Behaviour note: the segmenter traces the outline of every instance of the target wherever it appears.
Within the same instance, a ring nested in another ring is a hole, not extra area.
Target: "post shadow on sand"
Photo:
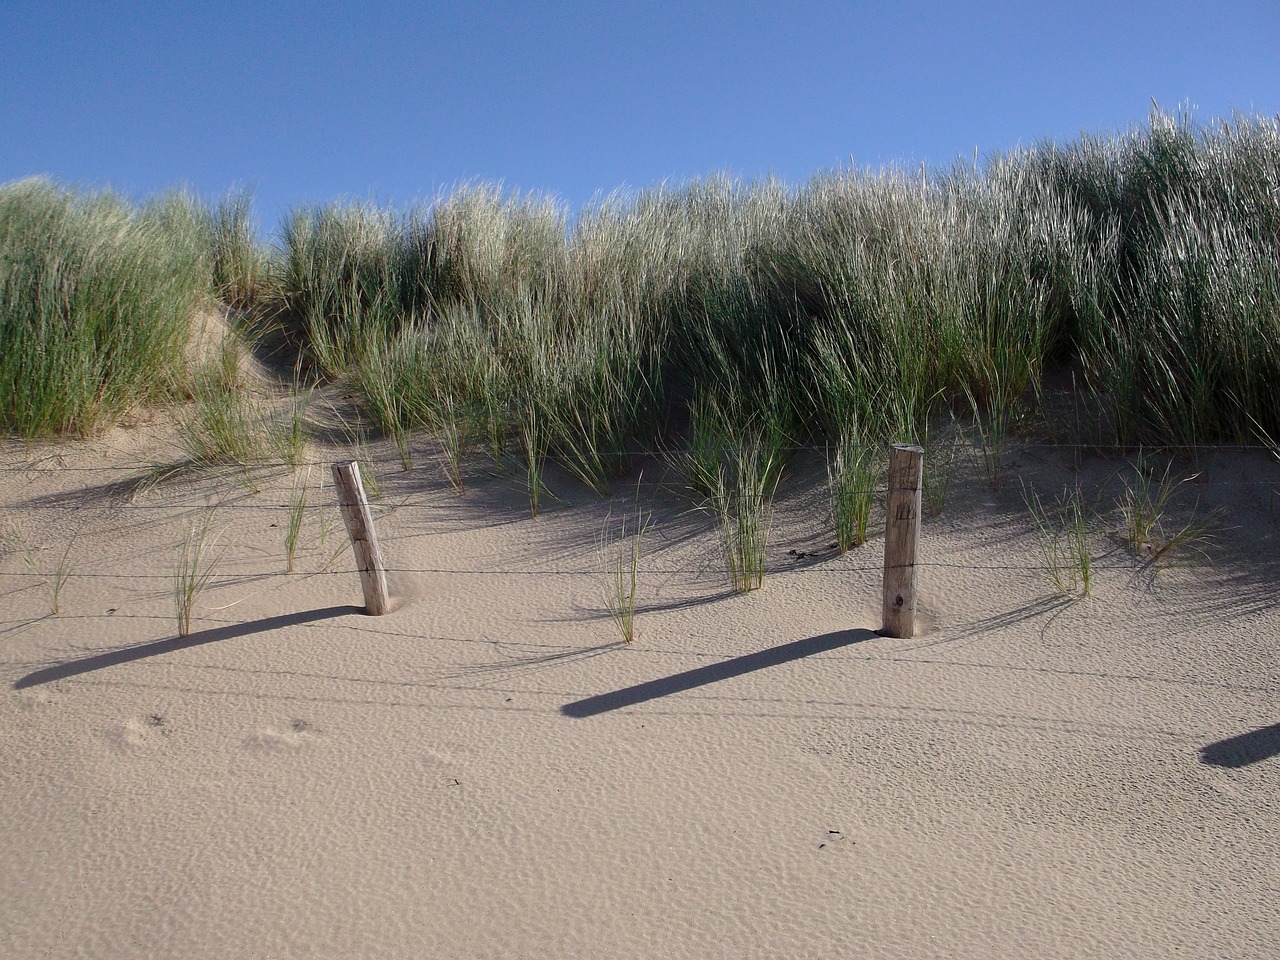
[[[175,637],[111,651],[41,669],[22,677],[13,684],[14,689],[23,689],[103,669],[206,644],[258,634],[281,628],[306,624],[347,615],[364,613],[364,608],[351,605],[340,605],[277,616],[195,632],[185,637]]]
[[[1280,723],[1261,728],[1204,746],[1200,750],[1201,762],[1208,765],[1231,768],[1239,768],[1280,755]]]
[[[796,641],[746,655],[570,703],[561,707],[561,713],[572,718],[585,718],[638,704],[826,652],[877,637],[876,633],[862,628],[829,633]]]

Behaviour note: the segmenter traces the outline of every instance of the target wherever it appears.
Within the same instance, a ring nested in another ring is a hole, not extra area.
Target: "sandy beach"
[[[883,511],[873,516],[869,544],[838,557],[815,463],[798,462],[776,505],[763,590],[729,594],[712,520],[661,488],[642,496],[653,520],[642,546],[634,643],[624,644],[602,601],[601,529],[633,506],[634,488],[605,501],[558,473],[536,520],[514,478],[477,453],[459,497],[425,446],[405,473],[388,444],[371,448],[394,610],[367,617],[321,449],[300,473],[311,486],[293,572],[286,572],[284,530],[297,475],[283,470],[175,479],[139,492],[134,481],[166,448],[162,427],[144,424],[91,441],[2,446],[0,505],[9,528],[0,562],[0,955],[8,958],[599,957],[1273,957],[1280,941],[1280,481],[1265,450],[1209,452],[1181,502],[1214,522],[1214,539],[1184,563],[1152,564],[1129,555],[1110,526],[1114,500],[1103,501],[1091,530],[1095,582],[1089,599],[1062,599],[1046,581],[1019,480],[1050,491],[1078,481],[1109,496],[1124,458],[1074,461],[1069,451],[1016,447],[999,494],[973,469],[960,470],[943,512],[923,525],[919,632],[911,641],[878,637]],[[186,525],[209,516],[219,558],[184,638],[175,628],[174,575]],[[51,586],[60,561],[66,576],[52,615]]]

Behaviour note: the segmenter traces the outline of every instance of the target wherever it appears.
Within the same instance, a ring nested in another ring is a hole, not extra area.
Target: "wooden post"
[[[890,457],[883,587],[883,625],[880,633],[886,637],[908,639],[913,638],[917,583],[916,557],[918,548],[921,505],[921,485],[924,450],[918,445],[896,444],[891,449]]]
[[[375,529],[362,482],[358,463],[353,460],[332,464],[332,471],[341,511],[352,545],[358,571],[360,575],[367,613],[376,617],[385,614],[389,605],[385,569]]]

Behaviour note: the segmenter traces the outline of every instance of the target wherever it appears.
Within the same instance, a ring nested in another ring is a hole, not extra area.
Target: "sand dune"
[[[282,538],[292,480],[286,473],[173,481],[127,500],[128,482],[160,441],[147,426],[87,443],[4,447],[0,501],[46,577],[69,542],[68,576],[54,617],[47,584],[29,569],[12,533],[0,561],[0,882],[0,955],[7,957],[1273,957],[1280,938],[1280,559],[1275,464],[1258,451],[1209,456],[1189,503],[1222,511],[1210,562],[1156,569],[1128,556],[1102,516],[1093,532],[1097,583],[1089,600],[1062,601],[1047,584],[1016,478],[1053,488],[1078,476],[1068,457],[1031,447],[1016,452],[999,496],[976,475],[961,475],[943,514],[924,526],[920,635],[909,641],[878,637],[880,538],[842,558],[829,549],[821,491],[797,478],[777,505],[766,587],[750,596],[727,595],[711,522],[674,497],[656,495],[642,563],[635,643],[623,645],[602,604],[598,539],[609,510],[627,510],[629,490],[611,505],[556,477],[557,500],[531,521],[513,479],[478,461],[464,498],[449,490],[428,457],[409,474],[384,464],[378,518],[396,606],[387,617],[366,617],[342,529],[328,489],[314,491],[294,574],[286,574]],[[172,580],[183,524],[213,505],[223,553],[186,637],[176,637]],[[1094,461],[1077,474],[1099,487],[1124,461]]]

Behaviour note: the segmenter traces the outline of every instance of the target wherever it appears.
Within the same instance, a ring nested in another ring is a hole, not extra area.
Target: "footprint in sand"
[[[112,748],[121,753],[134,753],[155,745],[168,734],[165,718],[160,714],[155,713],[133,717],[106,730],[106,740]]]
[[[52,706],[55,702],[55,698],[49,694],[27,691],[22,691],[17,694],[15,701],[19,710],[26,713],[33,713]]]
[[[306,720],[294,719],[286,723],[269,726],[256,732],[245,739],[243,745],[247,750],[263,753],[298,753],[306,749],[307,745],[318,738],[317,732]]]

